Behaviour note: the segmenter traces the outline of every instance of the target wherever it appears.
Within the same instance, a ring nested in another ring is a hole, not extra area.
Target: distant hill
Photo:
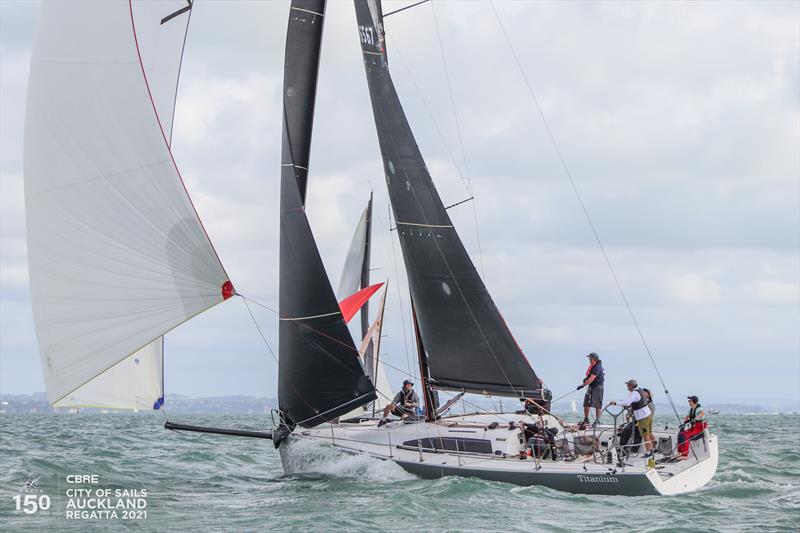
[[[203,398],[198,398],[176,394],[167,395],[165,401],[165,408],[169,413],[180,414],[253,414],[268,413],[277,406],[277,399],[241,395]],[[49,405],[45,393],[35,393],[28,395],[0,395],[0,414],[22,414],[63,413],[73,412],[75,409],[63,408],[54,409]],[[127,413],[130,411],[93,408],[82,408],[80,412],[122,412]],[[148,413],[152,410],[144,410],[139,413]]]

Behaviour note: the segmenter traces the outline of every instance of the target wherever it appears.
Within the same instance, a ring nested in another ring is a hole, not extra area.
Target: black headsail
[[[280,302],[278,399],[283,418],[290,429],[297,425],[313,427],[376,399],[374,386],[364,372],[351,336],[344,321],[319,254],[305,211],[305,195],[317,79],[325,4],[324,0],[293,0],[290,10],[287,34],[283,95],[284,110],[282,152],[280,213]]]
[[[543,387],[506,325],[467,253],[448,215],[427,169],[403,110],[388,69],[380,2],[376,0],[355,0],[358,27],[369,89],[389,193],[421,335],[427,356],[431,385],[438,388],[511,396],[536,396],[542,393]]]

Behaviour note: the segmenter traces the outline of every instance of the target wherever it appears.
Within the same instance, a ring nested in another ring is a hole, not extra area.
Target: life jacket
[[[401,400],[400,402],[401,406],[405,406],[405,403],[413,400],[413,393],[414,393],[413,389],[411,390],[405,390],[405,388],[403,388],[400,392],[401,396]]]
[[[583,380],[584,385],[586,383],[590,376],[593,368],[598,364],[602,364],[601,360],[598,359],[590,363],[587,369],[585,377]],[[603,373],[598,375],[592,383],[587,386],[591,387],[594,385],[599,385],[598,380],[602,380],[604,377],[604,370]]]
[[[634,391],[638,392],[640,397],[638,401],[633,402],[631,405],[631,409],[635,411],[646,407],[648,402],[645,398],[645,394],[641,388],[638,388]]]
[[[708,426],[705,420],[696,420],[697,411],[702,406],[698,403],[695,407],[691,408],[690,409],[688,422],[691,424],[693,429],[699,425],[700,428],[704,429]]]

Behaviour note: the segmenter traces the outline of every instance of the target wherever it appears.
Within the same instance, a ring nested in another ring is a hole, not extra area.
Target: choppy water
[[[0,529],[5,531],[32,530],[72,531],[133,529],[145,531],[218,531],[222,530],[343,531],[795,531],[800,530],[800,415],[720,416],[713,419],[712,430],[719,435],[721,452],[718,473],[708,486],[693,495],[670,497],[603,497],[565,494],[545,488],[516,486],[472,479],[452,478],[430,481],[414,478],[391,463],[341,454],[327,447],[304,449],[309,474],[284,476],[277,452],[269,441],[212,435],[181,434],[164,430],[162,415],[81,415],[0,416]],[[146,520],[66,520],[68,474],[97,474],[99,483],[94,488],[146,489]],[[41,511],[31,515],[16,513],[14,495],[22,494],[27,479],[38,479],[38,494],[48,494],[53,502],[48,515]],[[180,416],[179,422],[221,426],[259,428],[266,416]]]

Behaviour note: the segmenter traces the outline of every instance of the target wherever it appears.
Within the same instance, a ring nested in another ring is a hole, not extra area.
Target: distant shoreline
[[[214,397],[194,397],[177,394],[167,395],[165,402],[166,411],[171,414],[268,414],[277,407],[277,398],[237,395]],[[0,395],[0,415],[67,414],[76,410],[68,408],[53,409],[49,404],[44,393],[35,393],[24,395]],[[796,414],[800,413],[800,405],[787,405],[764,407],[757,405],[732,403],[705,404],[707,410],[718,410],[720,415],[737,415]],[[496,410],[501,403],[504,410],[515,409],[518,405],[510,398],[497,399],[491,398],[470,402],[488,410]],[[573,414],[571,401],[561,401],[553,404],[553,412],[568,417]],[[131,411],[98,408],[81,408],[80,413],[98,413],[102,414],[129,413]],[[656,403],[657,414],[673,413],[671,407],[667,404]],[[581,401],[576,401],[576,409],[581,412]],[[142,409],[139,413],[151,412],[151,409]],[[677,406],[680,414],[683,406]],[[462,412],[457,407],[454,412]]]

